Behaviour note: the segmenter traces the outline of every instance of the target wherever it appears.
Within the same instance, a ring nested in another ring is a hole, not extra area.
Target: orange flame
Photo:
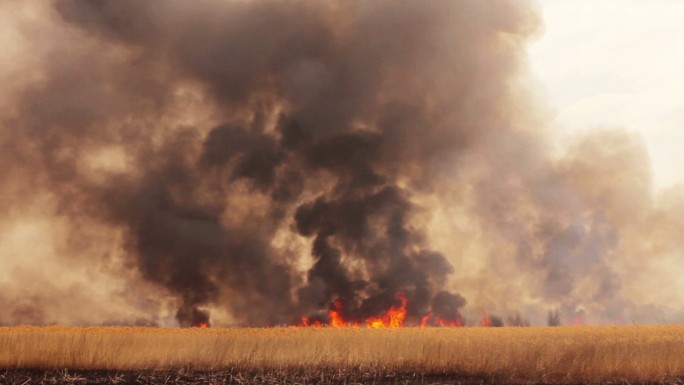
[[[301,324],[298,326],[307,327],[321,327],[322,325],[320,321],[319,320],[315,320],[312,322],[309,321],[308,317],[304,316],[302,316],[301,319]]]
[[[428,326],[428,323],[433,314],[431,313],[433,312],[429,312],[428,314],[421,318],[421,327],[423,328]]]
[[[461,320],[460,316],[454,320],[449,320],[441,318],[438,318],[437,321],[438,325],[442,327],[462,327],[463,325],[462,318]]]
[[[462,327],[463,323],[459,314],[454,320],[450,320],[443,318],[437,316],[435,320],[432,325],[436,324],[441,327]],[[425,316],[421,318],[421,327],[425,327],[429,326],[429,322],[432,317],[433,319],[433,313],[431,312]]]
[[[572,323],[573,326],[582,326],[586,324],[586,312],[582,310],[576,312],[573,316]]]
[[[333,304],[335,309],[330,309],[328,312],[331,327],[349,327],[349,322],[345,321],[341,314],[342,308],[342,304],[340,300],[336,300]]]
[[[210,327],[208,326],[210,325],[206,322],[200,322],[197,326],[196,324],[196,328],[200,328],[201,329]]]
[[[491,319],[490,318],[487,312],[485,311],[482,316],[481,320],[480,321],[480,326],[485,327],[491,327],[492,325]]]
[[[401,301],[401,307],[391,306],[384,315],[380,317],[371,317],[366,321],[368,328],[397,328],[402,327],[406,318],[408,301],[404,293],[399,292],[394,296]]]
[[[366,319],[363,323],[367,328],[399,328],[404,326],[407,316],[408,300],[404,292],[397,292],[394,297],[400,301],[400,306],[391,306],[383,315]],[[342,315],[343,305],[342,301],[338,299],[334,301],[328,311],[329,323],[324,325],[320,320],[310,321],[308,317],[304,316],[301,317],[301,323],[297,326],[308,327],[320,327],[324,326],[333,327],[347,327],[360,328],[359,323],[347,321]],[[434,316],[431,312],[421,318],[420,327],[436,326],[447,327],[463,327],[463,322],[459,314],[454,320]],[[491,326],[491,322],[487,314],[485,313],[481,322],[481,326]]]

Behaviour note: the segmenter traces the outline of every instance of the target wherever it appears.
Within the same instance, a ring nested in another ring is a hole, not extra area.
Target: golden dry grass
[[[47,369],[53,368],[116,370],[163,369],[183,367],[201,370],[218,370],[230,368],[259,369],[355,368],[362,370],[381,370],[458,373],[465,375],[484,375],[509,381],[562,382],[643,381],[670,381],[684,376],[684,326],[630,326],[624,327],[494,328],[412,328],[390,329],[313,328],[229,329],[175,329],[103,327],[78,328],[60,327],[18,327],[0,328],[0,367],[8,369],[33,368]]]

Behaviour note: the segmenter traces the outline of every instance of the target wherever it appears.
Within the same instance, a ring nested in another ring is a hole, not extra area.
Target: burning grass
[[[493,381],[550,383],[628,381],[633,382],[652,382],[675,381],[684,377],[684,326],[631,326],[627,327],[493,328],[299,328],[295,327],[258,329],[175,329],[104,327],[98,328],[38,327],[18,327],[0,328],[0,367],[10,370],[42,369],[101,370],[107,371],[164,370],[221,371],[248,373],[271,370],[286,373],[320,372],[331,373],[396,373],[400,375],[437,375],[467,378],[485,378]]]

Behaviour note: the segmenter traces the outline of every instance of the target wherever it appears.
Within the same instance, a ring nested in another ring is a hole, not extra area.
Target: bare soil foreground
[[[0,327],[0,384],[46,384],[50,383],[99,384],[113,383],[172,384],[348,384],[537,383],[681,383],[684,378],[684,326],[625,326],[621,327],[497,328],[401,328],[393,329],[336,328],[200,329],[23,327]]]
[[[274,385],[278,384],[297,385],[342,385],[363,384],[386,385],[425,385],[458,384],[470,385],[495,383],[490,379],[482,377],[467,377],[459,374],[437,373],[416,373],[344,370],[273,370],[254,371],[236,370],[214,371],[213,372],[180,370],[144,371],[73,371],[66,370],[56,371],[24,370],[6,371],[0,374],[0,384],[25,385],[70,384],[76,385],[105,384],[153,384],[196,385],[200,384],[215,385],[221,384],[240,385],[249,384],[260,385]]]

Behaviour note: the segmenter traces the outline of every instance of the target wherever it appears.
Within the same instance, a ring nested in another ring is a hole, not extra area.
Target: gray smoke
[[[642,236],[640,224],[658,213],[652,202],[647,157],[639,141],[617,130],[578,138],[561,157],[555,157],[544,119],[527,92],[523,42],[536,30],[537,20],[531,3],[500,1],[213,1],[56,0],[41,13],[59,35],[51,39],[40,27],[26,32],[43,39],[30,43],[48,53],[30,64],[36,80],[21,82],[7,99],[8,113],[1,119],[0,166],[11,171],[0,177],[0,183],[10,194],[0,200],[9,227],[19,218],[8,210],[48,202],[37,216],[61,220],[60,236],[67,240],[58,259],[96,267],[112,259],[103,245],[120,249],[121,265],[110,275],[139,277],[117,295],[136,309],[122,320],[143,316],[158,323],[161,305],[148,306],[152,293],[170,297],[178,324],[186,326],[224,317],[224,323],[247,325],[292,324],[302,315],[322,315],[336,298],[344,301],[343,316],[360,321],[396,305],[396,292],[407,294],[411,323],[430,311],[456,319],[466,303],[506,313],[522,323],[527,311],[544,316],[549,309],[561,308],[567,314],[584,309],[606,321],[625,311],[640,312],[623,287],[633,269],[624,255],[625,236]],[[37,307],[17,307],[0,323],[70,322],[68,316],[43,315]],[[109,314],[95,317],[99,323],[115,319]]]

